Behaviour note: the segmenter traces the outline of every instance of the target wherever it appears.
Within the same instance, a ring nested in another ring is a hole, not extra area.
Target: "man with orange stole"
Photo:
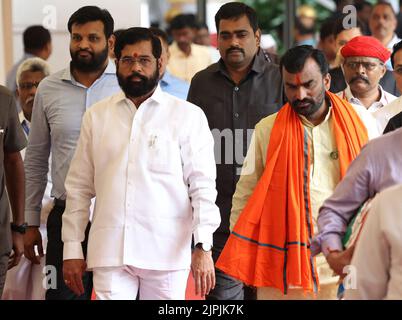
[[[363,145],[368,141],[368,133],[375,124],[369,114],[365,113],[328,91],[330,84],[328,65],[322,52],[310,46],[300,46],[288,50],[281,60],[281,69],[286,97],[289,102],[277,113],[262,119],[256,126],[253,137],[232,202],[231,221],[231,235],[216,265],[219,269],[249,285],[257,286],[257,299],[335,299],[336,295],[338,278],[334,277],[323,255],[313,258],[310,249],[310,244],[313,237],[319,208],[324,200],[331,195],[337,184],[345,174],[350,163],[358,154]]]

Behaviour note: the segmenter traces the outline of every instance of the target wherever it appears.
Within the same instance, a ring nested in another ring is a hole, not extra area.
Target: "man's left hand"
[[[10,269],[18,265],[24,252],[24,244],[23,235],[17,232],[12,232],[12,236],[13,250],[12,254],[10,256],[8,264],[8,269]]]
[[[194,277],[195,283],[195,291],[196,295],[201,294],[202,297],[209,294],[210,290],[214,289],[215,285],[215,270],[213,261],[212,256],[212,251],[206,252],[199,248],[195,248],[193,252],[192,257],[191,269]]]

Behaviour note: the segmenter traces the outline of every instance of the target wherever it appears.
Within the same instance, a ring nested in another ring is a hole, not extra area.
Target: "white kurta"
[[[355,276],[355,279],[350,278],[350,289],[345,290],[345,299],[371,299],[375,300],[382,299],[402,300],[402,204],[401,200],[402,192],[402,185],[398,185],[387,189],[377,195],[368,214],[360,236],[357,242],[353,257],[351,264],[355,269],[355,274],[351,273],[349,277]]]
[[[189,268],[191,260],[191,238],[193,233],[195,242],[212,243],[212,234],[220,224],[220,214],[215,202],[217,193],[215,187],[216,169],[213,150],[213,138],[203,111],[192,104],[163,92],[158,87],[152,96],[140,105],[139,109],[121,92],[96,104],[87,111],[84,117],[78,144],[66,181],[67,201],[63,219],[64,260],[83,258],[81,243],[88,220],[90,199],[96,196],[95,209],[89,239],[87,260],[88,268],[128,265],[143,269],[162,270],[176,270]]]

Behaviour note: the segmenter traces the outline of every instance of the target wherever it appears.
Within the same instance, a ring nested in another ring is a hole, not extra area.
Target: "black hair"
[[[335,21],[333,27],[333,34],[335,39],[338,35],[339,34],[345,30],[347,30],[353,28],[359,28],[362,34],[365,35],[366,32],[364,31],[366,30],[365,25],[360,18],[356,18],[356,25],[352,26],[349,28],[345,28],[344,23],[345,15],[343,15]]]
[[[114,31],[113,34],[114,35],[116,40],[114,41],[117,41],[117,38],[126,30],[124,29],[118,29]]]
[[[391,55],[391,62],[393,69],[394,67],[394,57],[397,52],[402,49],[402,41],[400,41],[393,46],[393,51]]]
[[[362,1],[360,2],[355,4],[356,11],[358,12],[363,10],[365,6],[369,6],[371,9],[373,6],[370,2],[366,1]]]
[[[329,18],[323,22],[320,28],[319,34],[320,36],[320,40],[323,41],[330,36],[333,36],[333,32],[335,19],[331,18]]]
[[[245,15],[248,19],[251,26],[255,33],[258,29],[258,20],[256,11],[252,8],[243,3],[237,2],[230,2],[222,5],[218,11],[215,16],[215,21],[217,32],[219,32],[219,24],[222,19],[228,20],[236,20],[241,17]]]
[[[198,29],[196,30],[207,29],[205,30],[209,31],[208,25],[204,22],[198,22],[196,28]]]
[[[309,45],[303,45],[301,46],[297,46],[288,50],[281,59],[280,64],[280,71],[284,67],[287,72],[291,73],[295,73],[300,72],[303,68],[308,58],[312,58],[316,62],[320,69],[322,75],[324,76],[329,73],[329,68],[328,63],[323,52]]]
[[[169,29],[170,31],[174,30],[178,30],[186,28],[196,28],[196,19],[195,15],[191,14],[179,14],[172,19],[170,23]]]
[[[51,42],[51,35],[48,29],[47,29],[42,26],[38,25],[34,25],[27,28],[23,33],[23,37],[24,51],[28,53],[32,53],[39,50],[43,49],[47,44]]]
[[[168,44],[168,36],[166,32],[159,28],[154,27],[150,27],[149,29],[152,33],[153,34],[161,39],[166,44]]]
[[[71,35],[72,30],[72,26],[75,24],[81,25],[85,24],[89,22],[97,21],[101,21],[104,26],[104,33],[107,40],[113,34],[114,26],[114,22],[113,18],[110,14],[106,9],[101,9],[96,6],[84,6],[79,9],[70,16],[68,23],[68,29]]]
[[[159,59],[161,55],[162,50],[161,43],[158,37],[152,33],[149,29],[145,28],[138,27],[134,27],[126,30],[117,38],[114,49],[115,56],[118,61],[121,57],[121,52],[126,45],[130,45],[138,43],[144,41],[150,41],[152,48],[152,53],[155,58]]]

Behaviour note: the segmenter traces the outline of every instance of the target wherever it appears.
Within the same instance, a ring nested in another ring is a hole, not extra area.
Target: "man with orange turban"
[[[350,40],[341,50],[341,54],[344,59],[342,68],[347,85],[346,89],[338,93],[337,95],[355,105],[363,107],[372,113],[395,100],[397,97],[384,90],[379,83],[386,71],[385,63],[389,58],[391,54],[389,50],[382,45],[380,41],[373,37],[369,36],[357,36]],[[379,119],[378,122],[381,123],[386,122]],[[379,128],[383,133],[384,127]],[[375,112],[374,117],[378,118]]]

